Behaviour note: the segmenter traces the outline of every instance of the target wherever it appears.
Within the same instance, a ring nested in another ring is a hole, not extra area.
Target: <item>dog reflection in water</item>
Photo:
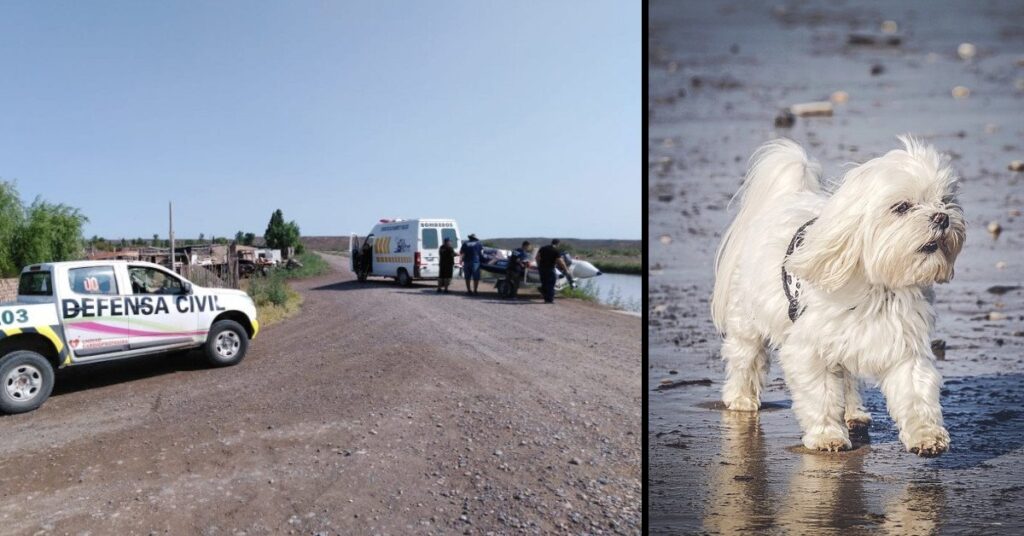
[[[768,446],[760,425],[760,413],[722,411],[722,453],[713,470],[703,523],[706,531],[712,534],[795,534],[847,535],[863,533],[901,535],[930,535],[939,533],[941,514],[946,501],[944,488],[938,484],[909,483],[895,494],[885,493],[886,484],[863,469],[870,448],[864,446],[845,453],[812,453],[798,447],[792,451],[776,453],[777,445]],[[779,464],[780,454],[790,459],[797,458],[794,464]],[[876,481],[883,490],[873,489]]]

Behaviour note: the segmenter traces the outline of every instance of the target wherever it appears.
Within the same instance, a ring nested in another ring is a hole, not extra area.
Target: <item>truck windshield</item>
[[[25,296],[52,296],[52,290],[51,274],[47,271],[35,271],[21,274],[19,282],[18,294]]]

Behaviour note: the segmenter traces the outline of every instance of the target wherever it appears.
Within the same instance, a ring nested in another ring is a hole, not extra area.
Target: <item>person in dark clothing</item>
[[[543,246],[538,251],[536,257],[537,266],[541,280],[541,292],[544,299],[545,303],[553,303],[555,292],[554,288],[557,280],[556,268],[563,272],[569,279],[571,285],[572,279],[561,253],[557,247],[560,242],[558,239],[553,239],[550,245]]]
[[[513,250],[508,260],[506,276],[509,286],[509,297],[512,298],[516,297],[520,285],[528,268],[530,259],[529,255],[530,245],[530,241],[524,241],[520,247]]]
[[[470,234],[467,241],[463,243],[459,252],[462,257],[462,264],[466,283],[467,293],[474,294],[478,294],[478,289],[480,278],[480,269],[483,247],[481,242],[479,242],[475,234]],[[472,290],[470,286],[471,279],[473,283]]]
[[[449,238],[445,238],[442,245],[439,249],[439,275],[437,292],[449,293],[448,288],[452,279],[456,253]]]
[[[360,254],[360,269],[362,273],[361,280],[365,280],[366,276],[372,272],[372,263],[373,249],[369,242],[369,239],[366,239],[362,246]]]

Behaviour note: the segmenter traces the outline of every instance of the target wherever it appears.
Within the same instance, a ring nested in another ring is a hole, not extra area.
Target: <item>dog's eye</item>
[[[908,201],[904,201],[891,207],[892,212],[899,214],[904,214],[910,209],[912,205]]]

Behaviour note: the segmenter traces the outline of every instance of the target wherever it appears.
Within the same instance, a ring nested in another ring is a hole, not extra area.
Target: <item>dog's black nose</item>
[[[949,224],[949,220],[947,214],[943,213],[936,213],[932,219],[933,223],[941,229],[946,229]]]

